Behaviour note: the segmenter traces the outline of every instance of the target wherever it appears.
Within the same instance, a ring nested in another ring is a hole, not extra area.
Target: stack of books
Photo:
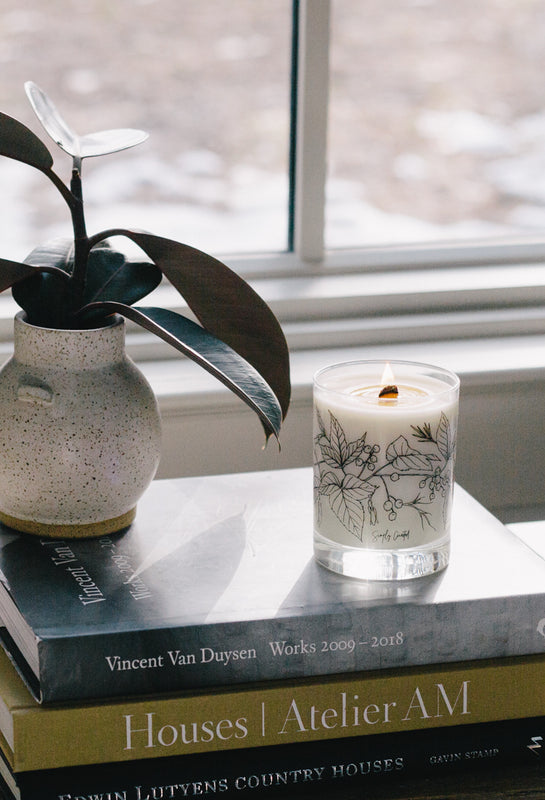
[[[265,790],[336,786],[487,764],[530,763],[541,758],[545,735],[545,561],[457,485],[455,490],[451,563],[445,572],[415,581],[372,583],[343,578],[316,565],[312,552],[312,472],[307,468],[154,482],[139,505],[136,522],[122,534],[78,541],[32,538],[0,529],[0,611],[3,647],[0,651],[0,770],[6,797],[28,800],[86,800],[90,798],[150,800]]]

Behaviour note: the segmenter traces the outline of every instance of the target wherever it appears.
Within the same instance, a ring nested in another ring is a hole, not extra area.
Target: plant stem
[[[87,235],[84,214],[81,177],[81,161],[74,159],[74,165],[70,187],[74,202],[70,206],[74,236],[74,264],[70,282],[71,286],[70,293],[70,307],[69,312],[70,316],[74,315],[83,304],[83,294],[85,286],[86,272],[89,250],[89,240]]]

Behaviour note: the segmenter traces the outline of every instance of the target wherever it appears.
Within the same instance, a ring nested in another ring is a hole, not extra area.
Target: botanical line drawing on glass
[[[453,467],[455,456],[456,432],[445,413],[441,413],[437,426],[433,430],[431,424],[412,425],[406,435],[401,434],[384,447],[373,441],[368,431],[350,442],[338,420],[329,410],[329,431],[317,409],[317,432],[314,439],[315,449],[314,492],[318,521],[322,513],[322,502],[326,503],[343,527],[361,542],[373,526],[380,526],[382,533],[376,532],[374,541],[397,541],[398,546],[409,539],[413,527],[421,531],[435,529],[434,518],[445,522],[453,486]]]

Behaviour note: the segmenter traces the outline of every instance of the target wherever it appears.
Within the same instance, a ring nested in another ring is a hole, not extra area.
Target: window
[[[378,0],[333,0],[331,7],[331,65],[327,223],[326,241],[329,247],[484,238],[527,233],[541,235],[545,220],[543,182],[545,163],[545,91],[541,77],[545,69],[544,27],[545,5],[541,0],[480,0],[476,2],[440,0],[393,0],[386,5]]]
[[[37,0],[18,9],[0,0],[0,28],[7,79],[0,89],[0,107],[43,133],[24,97],[23,82],[36,77],[78,131],[129,125],[151,131],[150,141],[126,153],[84,163],[84,188],[90,232],[114,224],[142,227],[216,253],[255,283],[281,319],[293,350],[445,338],[542,329],[540,307],[545,301],[540,176],[542,81],[541,15],[545,15],[545,0],[480,0],[478,7],[441,0],[393,0],[386,15],[381,0],[245,0],[227,4],[221,0],[122,0],[112,5],[96,0],[61,2],[45,10]],[[66,210],[48,182],[28,168],[0,158],[3,257],[22,258],[38,241],[67,232]],[[140,334],[135,352],[138,358],[172,357],[172,352]],[[10,340],[13,304],[7,292],[0,296],[0,337]],[[184,306],[177,295],[162,289],[161,303]],[[59,171],[69,166],[60,150],[56,155]],[[289,105],[292,66],[296,91]],[[515,185],[525,187],[517,199]]]
[[[386,29],[397,62],[414,58],[414,51],[399,53],[399,37],[406,37],[405,28],[412,15],[417,15],[415,27],[426,24],[425,9],[440,18],[453,12],[452,4],[442,0],[407,0],[389,5],[387,15],[381,2],[342,0],[299,3],[299,87],[295,219],[295,264],[300,276],[276,285],[284,304],[280,307],[289,322],[294,344],[300,340],[307,347],[345,346],[474,336],[543,330],[541,306],[545,298],[544,240],[540,229],[524,236],[494,222],[494,238],[486,219],[472,230],[472,238],[452,237],[456,219],[451,213],[451,225],[443,227],[442,236],[423,236],[432,226],[429,220],[417,217],[419,209],[406,190],[403,212],[396,206],[401,194],[388,178],[384,184],[391,187],[381,213],[391,219],[379,236],[375,226],[366,222],[353,226],[348,207],[355,191],[368,192],[381,185],[381,174],[392,158],[371,158],[363,171],[366,149],[381,147],[373,139],[390,135],[387,124],[372,122],[379,112],[368,108],[361,97],[362,85],[372,94],[378,72],[393,69],[387,63],[392,54],[373,46],[373,24]],[[489,31],[502,42],[504,37],[525,40],[523,30],[536,25],[536,14],[545,13],[544,0],[529,2],[516,38],[510,29],[507,0],[495,0],[496,18]],[[402,83],[390,90],[389,105],[401,106],[401,130],[408,113],[403,109],[406,68],[397,64],[394,77]],[[463,29],[474,29],[467,21],[474,16],[481,24],[480,5],[469,8],[460,3],[463,19],[456,35],[461,40]],[[356,42],[339,67],[340,31]],[[396,133],[400,164],[415,163],[414,159],[401,156],[412,147]],[[416,232],[398,231],[399,216],[411,214]],[[520,87],[509,90],[513,100],[532,71],[528,59],[525,70],[517,73]],[[535,87],[523,115],[538,107],[539,93]],[[331,86],[330,118],[327,114],[328,79]],[[428,204],[433,208],[434,184],[430,183]],[[445,162],[437,180],[445,186]],[[539,59],[533,80],[540,84]],[[372,60],[360,52],[369,46]],[[386,100],[378,93],[378,109]],[[328,64],[328,40],[333,40]],[[374,202],[379,211],[380,191]],[[473,185],[463,171],[467,186]],[[417,162],[427,163],[422,155]]]
[[[150,140],[131,151],[84,162],[84,193],[89,232],[117,225],[143,228],[217,253],[283,251],[287,247],[291,20],[291,0],[238,0],[232,4],[219,0],[143,0],[54,0],[46,4],[32,0],[22,6],[0,0],[3,81],[0,90],[0,109],[33,128],[51,148],[59,173],[66,177],[70,162],[40,128],[26,99],[22,84],[32,79],[48,93],[71,126],[81,133],[107,128],[132,127],[150,132]],[[66,210],[49,183],[32,169],[0,159],[2,230],[2,257],[21,257],[43,240],[70,231]]]

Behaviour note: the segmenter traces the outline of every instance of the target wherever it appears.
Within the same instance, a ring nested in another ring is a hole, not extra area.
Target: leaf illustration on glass
[[[330,414],[330,432],[329,445],[322,448],[322,452],[325,458],[326,462],[333,466],[342,468],[346,460],[347,442],[344,432],[338,421],[333,414]]]
[[[445,414],[441,413],[440,421],[438,427],[436,437],[437,445],[440,452],[447,461],[451,455],[451,435],[449,421]]]
[[[330,496],[335,493],[336,493],[342,482],[342,478],[335,473],[330,471],[327,471],[320,475],[319,488],[319,494],[326,496]]]
[[[342,469],[360,457],[365,446],[366,434],[354,441],[348,442],[342,427],[336,417],[330,411],[330,435],[326,442],[321,444],[321,451],[323,459],[329,466]]]
[[[364,502],[365,504],[377,489],[369,482],[348,474],[340,478],[335,473],[329,472],[322,476],[321,493],[329,495],[330,501],[330,507],[340,521],[347,530],[361,539],[365,520]]]
[[[427,472],[432,468],[432,462],[439,460],[437,456],[432,454],[423,454],[418,451],[411,448],[406,438],[402,434],[389,445],[386,452],[386,456],[389,463],[398,471],[413,471],[418,472],[423,470]]]
[[[429,423],[425,423],[421,426],[410,425],[413,430],[413,436],[422,442],[429,442],[436,443],[431,432],[431,427]]]
[[[321,415],[318,409],[316,409],[316,414],[319,431],[319,433],[315,440],[319,441],[321,437],[327,437],[325,426]]]
[[[347,458],[345,463],[349,464],[360,459],[363,453],[365,445],[366,439],[366,433],[363,436],[347,445]]]
[[[321,443],[321,452],[323,461],[330,467],[337,468],[342,468],[342,462],[340,461],[340,457],[338,448],[328,442]]]
[[[418,514],[420,519],[422,529],[424,529],[426,525],[433,529],[435,529],[431,521],[431,513],[422,506],[426,505],[421,495],[418,495],[410,502],[406,505],[410,505]]]
[[[413,523],[407,519],[407,511],[420,523],[420,529],[435,529],[434,516],[447,508],[452,482],[452,461],[454,453],[454,434],[446,414],[441,414],[437,428],[429,422],[410,426],[412,430],[406,436],[401,434],[383,451],[380,445],[373,443],[368,431],[350,442],[339,420],[329,411],[329,432],[326,427],[317,409],[317,430],[314,441],[318,458],[315,462],[315,496],[323,501],[316,503],[317,520],[321,519],[325,504],[346,530],[363,542],[366,531],[377,525],[390,525],[403,513],[403,527],[412,528]],[[423,452],[410,445],[408,436],[423,445]]]

